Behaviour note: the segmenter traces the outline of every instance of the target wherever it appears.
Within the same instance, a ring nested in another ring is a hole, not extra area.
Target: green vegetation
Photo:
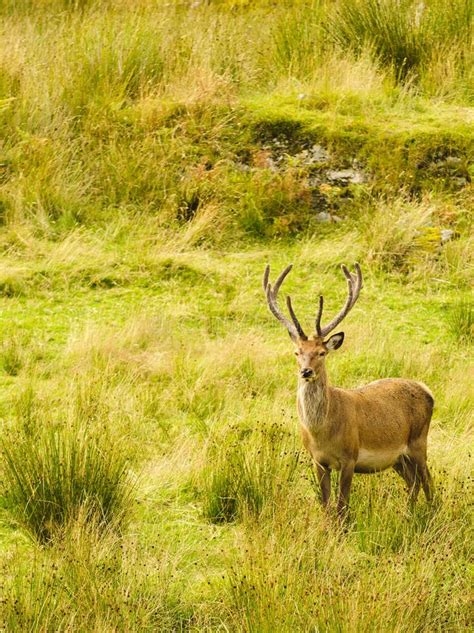
[[[462,65],[464,53],[470,49],[472,35],[473,5],[469,0],[452,0],[448,2],[433,0],[428,3],[416,3],[411,0],[349,0],[338,3],[336,17],[332,24],[332,30],[335,40],[343,47],[352,48],[359,52],[367,45],[371,47],[376,59],[384,66],[392,68],[398,80],[416,80],[419,73],[437,57],[441,57],[447,54],[456,60],[456,65]]]
[[[452,306],[451,317],[449,323],[450,329],[454,339],[463,341],[472,342],[474,338],[474,304],[463,298]]]
[[[474,145],[473,5],[463,0],[420,2],[382,0],[273,2],[219,1],[180,3],[121,0],[6,0],[0,6],[0,384],[0,628],[10,631],[464,631],[473,627],[468,608],[472,474],[473,209]],[[267,261],[276,269],[295,263],[287,285],[305,325],[314,318],[318,293],[324,292],[328,311],[337,310],[346,287],[337,265],[360,261],[366,278],[360,300],[344,324],[346,343],[327,361],[331,383],[351,388],[387,376],[407,376],[427,383],[437,399],[428,448],[437,493],[435,505],[409,509],[400,479],[394,472],[355,478],[347,533],[320,510],[310,460],[300,443],[295,405],[295,370],[289,338],[267,311],[260,280]]]
[[[250,429],[238,427],[225,435],[212,441],[206,457],[206,465],[202,472],[204,515],[216,523],[244,518],[248,515],[260,516],[266,506],[272,504],[276,508],[282,501],[281,497],[294,485],[300,458],[299,451],[293,448],[287,439],[293,435],[284,426],[275,423],[268,427]]]
[[[108,442],[89,433],[86,425],[69,428],[56,428],[48,423],[44,428],[35,420],[28,419],[28,425],[7,439],[3,447],[6,470],[6,486],[9,504],[21,523],[43,543],[49,542],[56,532],[74,520],[97,521],[105,526],[120,519],[127,501],[126,486],[126,462]]]

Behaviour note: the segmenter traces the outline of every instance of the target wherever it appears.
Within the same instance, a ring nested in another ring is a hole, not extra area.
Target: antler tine
[[[322,336],[321,329],[321,321],[323,309],[324,301],[324,299],[322,295],[320,295],[319,300],[319,305],[318,312],[316,318],[316,332],[318,336]]]
[[[351,309],[355,303],[359,295],[360,291],[362,287],[362,274],[359,263],[355,263],[355,274],[349,271],[346,266],[343,266],[343,270],[345,275],[347,279],[351,281],[353,296],[351,305]]]
[[[317,334],[321,336],[327,336],[345,317],[352,308],[357,300],[362,286],[362,275],[360,266],[357,262],[355,265],[355,273],[351,273],[345,265],[340,266],[347,280],[348,288],[348,295],[345,303],[342,309],[330,323],[321,329],[321,334]]]
[[[265,293],[266,293],[269,280],[270,267],[268,263],[267,265],[264,272],[263,281],[263,289]]]
[[[353,277],[353,272],[352,274],[344,263],[343,265],[342,263],[341,268],[346,278],[350,281],[352,281]]]
[[[275,283],[273,290],[275,297],[277,296],[280,288],[284,280],[291,270],[293,266],[292,264],[291,264],[286,267],[278,277]]]
[[[361,269],[359,263],[355,263],[355,267],[356,273],[351,273],[351,275],[354,280],[353,298],[351,308],[353,304],[354,305],[360,293],[360,291],[363,286],[363,279]]]
[[[291,297],[287,295],[286,300],[288,309],[293,322],[297,330],[299,337],[304,340],[307,340],[307,337],[304,332],[299,322],[293,309],[292,304]]]
[[[293,323],[282,313],[277,301],[278,292],[284,280],[292,268],[292,265],[287,266],[278,277],[273,288],[269,281],[270,266],[267,264],[263,278],[263,284],[269,308],[272,313],[287,329],[292,339],[304,338],[306,340],[307,338],[298,321],[292,307],[290,297],[288,306]]]

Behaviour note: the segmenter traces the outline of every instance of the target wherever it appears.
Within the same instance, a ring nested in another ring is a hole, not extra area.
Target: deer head
[[[342,345],[344,338],[344,332],[339,332],[326,339],[329,333],[333,331],[345,317],[352,308],[357,300],[362,286],[362,275],[360,267],[356,262],[355,267],[355,273],[349,271],[344,264],[341,268],[347,280],[348,290],[348,295],[344,305],[338,314],[325,326],[321,326],[321,321],[324,302],[323,296],[319,296],[319,307],[315,322],[315,334],[311,339],[305,334],[297,318],[292,305],[291,297],[287,295],[286,302],[291,321],[284,315],[278,304],[278,293],[283,282],[292,269],[292,265],[287,266],[279,276],[273,287],[269,281],[270,265],[266,266],[263,279],[263,286],[269,308],[272,313],[286,328],[295,346],[295,350],[301,378],[307,381],[315,380],[319,375],[324,364],[326,355],[330,351],[338,349]]]

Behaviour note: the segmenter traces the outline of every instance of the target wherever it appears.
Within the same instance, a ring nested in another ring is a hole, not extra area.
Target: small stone
[[[328,212],[324,211],[322,211],[316,214],[316,220],[319,222],[330,222],[331,220],[331,216]]]
[[[235,169],[242,172],[249,172],[251,171],[251,167],[249,165],[239,162],[235,162],[234,165]]]
[[[321,146],[317,144],[308,149],[304,149],[295,156],[295,157],[305,165],[311,166],[316,165],[320,165],[326,163],[329,159],[329,153]]]
[[[315,188],[320,186],[322,181],[320,176],[318,175],[314,175],[316,176],[310,176],[308,179],[308,186],[314,189]]]
[[[270,157],[268,157],[266,161],[268,169],[273,172],[277,172],[278,170],[278,166],[274,160]],[[279,160],[278,158],[277,161]]]
[[[362,184],[365,180],[365,175],[363,172],[353,169],[347,169],[343,170],[330,170],[326,173],[327,179],[333,182],[339,182],[342,184]]]
[[[325,148],[320,145],[316,144],[311,147],[310,152],[311,160],[314,162],[318,162],[322,163],[327,161],[329,158],[329,154]]]
[[[455,231],[451,229],[441,229],[440,233],[441,243],[443,244],[451,240],[455,237]]]
[[[448,165],[458,165],[462,162],[460,157],[454,156],[448,156],[447,158],[446,156],[445,163]]]

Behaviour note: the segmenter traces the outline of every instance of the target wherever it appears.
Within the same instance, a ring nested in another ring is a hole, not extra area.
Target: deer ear
[[[340,332],[333,335],[324,343],[325,345],[328,350],[335,350],[339,348],[342,344],[344,339],[344,332]]]

